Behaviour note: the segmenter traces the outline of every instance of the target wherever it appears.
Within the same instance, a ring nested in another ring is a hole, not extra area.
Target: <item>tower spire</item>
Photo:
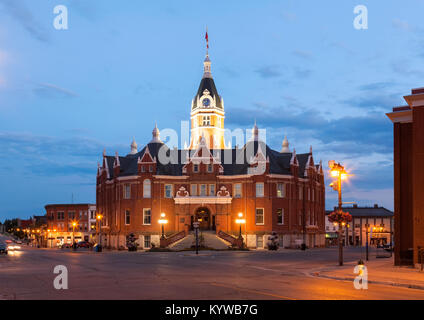
[[[208,52],[209,48],[209,43],[208,30],[206,26],[206,32],[205,36],[206,44],[206,56],[204,62],[204,73],[203,78],[212,78],[211,71],[211,61],[210,61]]]

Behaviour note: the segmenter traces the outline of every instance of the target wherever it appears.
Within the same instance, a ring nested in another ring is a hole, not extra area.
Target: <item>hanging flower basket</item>
[[[344,223],[348,223],[352,221],[352,217],[348,212],[344,212],[341,210],[336,210],[329,214],[328,218],[329,222],[333,223],[337,223],[339,224]]]

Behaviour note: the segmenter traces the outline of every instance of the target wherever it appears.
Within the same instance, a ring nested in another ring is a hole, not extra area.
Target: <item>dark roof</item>
[[[375,207],[342,207],[343,211],[348,212],[354,217],[390,217],[395,216],[393,212],[383,207],[373,206]],[[326,213],[327,215],[331,213],[333,211],[331,210],[327,210]]]
[[[250,160],[250,156],[246,156],[247,153],[256,155],[260,144],[262,151],[266,150],[266,156],[270,162],[270,174],[278,174],[291,175],[290,162],[292,157],[292,153],[281,153],[271,149],[264,142],[250,141],[243,148],[223,149],[209,150],[214,156],[218,156],[224,169],[224,174],[226,176],[247,174]],[[185,150],[169,149],[164,143],[150,143],[136,154],[119,157],[120,165],[120,176],[130,176],[138,174],[138,169],[137,160],[142,158],[147,146],[152,157],[158,159],[159,150],[163,148],[169,158],[176,159],[175,163],[162,164],[158,160],[155,174],[161,175],[182,176],[182,171],[187,153],[191,153],[196,150]],[[303,178],[306,164],[310,154],[297,154],[297,158],[299,163],[299,177]],[[110,178],[113,178],[114,174],[113,166],[115,161],[115,156],[106,156],[106,160],[108,165]],[[251,148],[254,152],[249,152]]]
[[[223,109],[221,98],[219,95],[217,90],[213,79],[205,77],[201,81],[196,95],[194,101],[193,105],[193,109],[194,109],[201,106],[197,106],[197,97],[200,97],[199,98],[203,96],[203,92],[207,89],[212,97],[215,98],[216,102],[216,107],[220,109]]]

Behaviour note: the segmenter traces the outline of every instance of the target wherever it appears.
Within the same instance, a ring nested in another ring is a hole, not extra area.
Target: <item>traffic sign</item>
[[[195,228],[199,228],[200,224],[199,222],[193,222],[193,227]]]

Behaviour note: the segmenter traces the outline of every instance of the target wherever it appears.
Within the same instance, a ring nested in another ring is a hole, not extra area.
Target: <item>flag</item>
[[[208,37],[208,32],[206,31],[205,37],[207,45],[207,49],[209,49],[209,43],[208,40],[209,42]]]

